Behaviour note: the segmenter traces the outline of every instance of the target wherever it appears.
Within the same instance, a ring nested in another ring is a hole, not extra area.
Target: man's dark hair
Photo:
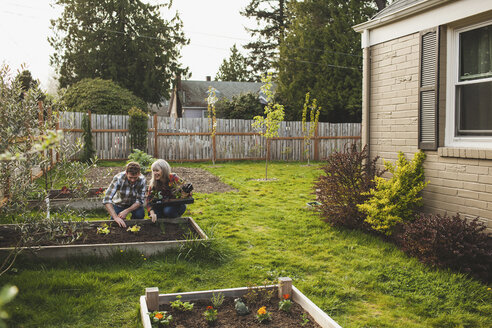
[[[136,162],[131,162],[126,165],[126,172],[132,174],[140,174],[141,171],[140,164]]]

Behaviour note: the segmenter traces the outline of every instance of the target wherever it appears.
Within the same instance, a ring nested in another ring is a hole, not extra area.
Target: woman
[[[170,166],[164,159],[158,159],[151,165],[152,176],[147,194],[147,210],[153,222],[156,222],[157,217],[163,217],[174,218],[179,217],[186,211],[186,204],[168,205],[166,204],[166,200],[191,197],[192,184],[187,184],[175,174],[171,172]]]

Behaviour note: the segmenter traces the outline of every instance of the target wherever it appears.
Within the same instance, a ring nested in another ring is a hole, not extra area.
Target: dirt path
[[[172,171],[185,180],[193,184],[195,192],[205,193],[238,191],[236,189],[220,181],[218,177],[205,170],[198,168],[177,167],[173,167]],[[122,167],[97,167],[92,169],[91,169],[88,175],[88,179],[92,186],[92,187],[97,188],[101,187],[106,188],[111,182],[114,175],[124,170]],[[150,175],[148,175],[147,180],[149,183],[150,179]]]

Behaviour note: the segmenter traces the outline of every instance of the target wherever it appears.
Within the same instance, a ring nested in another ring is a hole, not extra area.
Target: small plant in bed
[[[169,326],[173,319],[172,315],[168,314],[167,311],[155,311],[151,313],[149,313],[149,316],[151,321],[152,327],[156,327]]]
[[[194,304],[189,302],[182,302],[181,299],[182,298],[179,294],[177,297],[176,295],[176,300],[172,302],[170,302],[172,308],[183,312],[187,311],[191,311],[193,308]]]

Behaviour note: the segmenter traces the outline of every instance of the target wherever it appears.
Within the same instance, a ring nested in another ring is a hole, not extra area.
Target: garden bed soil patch
[[[149,220],[144,220],[138,224],[141,228],[139,232],[135,233],[127,231],[128,223],[126,228],[122,228],[113,222],[109,225],[110,234],[97,234],[97,228],[100,224],[86,222],[76,223],[80,225],[80,232],[82,232],[82,236],[69,245],[102,244],[126,243],[155,241],[164,241],[183,240],[191,238],[199,238],[194,229],[189,222],[181,223],[165,223],[161,222],[153,223]],[[0,247],[13,247],[19,241],[20,235],[19,230],[15,228],[15,225],[0,225]],[[64,241],[72,239],[70,235],[63,235],[53,240],[49,240],[34,246],[51,246],[63,244]],[[161,227],[162,225],[165,232],[163,234]]]
[[[294,302],[289,313],[277,309],[279,301],[278,297],[274,297],[268,302],[260,304],[262,305],[249,306],[251,313],[240,317],[236,312],[233,298],[225,298],[224,302],[218,310],[217,320],[214,325],[208,325],[204,318],[203,313],[211,304],[211,300],[201,300],[190,302],[194,304],[193,310],[185,312],[178,311],[174,309],[168,304],[161,304],[158,311],[168,311],[173,317],[173,321],[169,327],[178,328],[203,328],[207,327],[228,328],[253,328],[257,327],[284,328],[297,328],[301,327],[310,328],[316,328],[321,327],[304,311],[301,306]],[[256,311],[262,306],[266,306],[266,310],[271,313],[272,320],[267,323],[259,323],[256,317]],[[303,318],[303,313],[309,322],[302,326]]]
[[[202,193],[227,192],[236,191],[238,190],[222,182],[218,177],[203,169],[197,168],[177,167],[173,167],[171,172],[175,173],[184,180],[193,184],[194,188],[194,192]],[[101,187],[105,189],[109,186],[114,176],[125,169],[121,167],[94,167],[96,168],[91,168],[86,177],[87,177],[89,183],[92,187],[97,188]],[[151,175],[146,174],[147,182],[150,182]]]

